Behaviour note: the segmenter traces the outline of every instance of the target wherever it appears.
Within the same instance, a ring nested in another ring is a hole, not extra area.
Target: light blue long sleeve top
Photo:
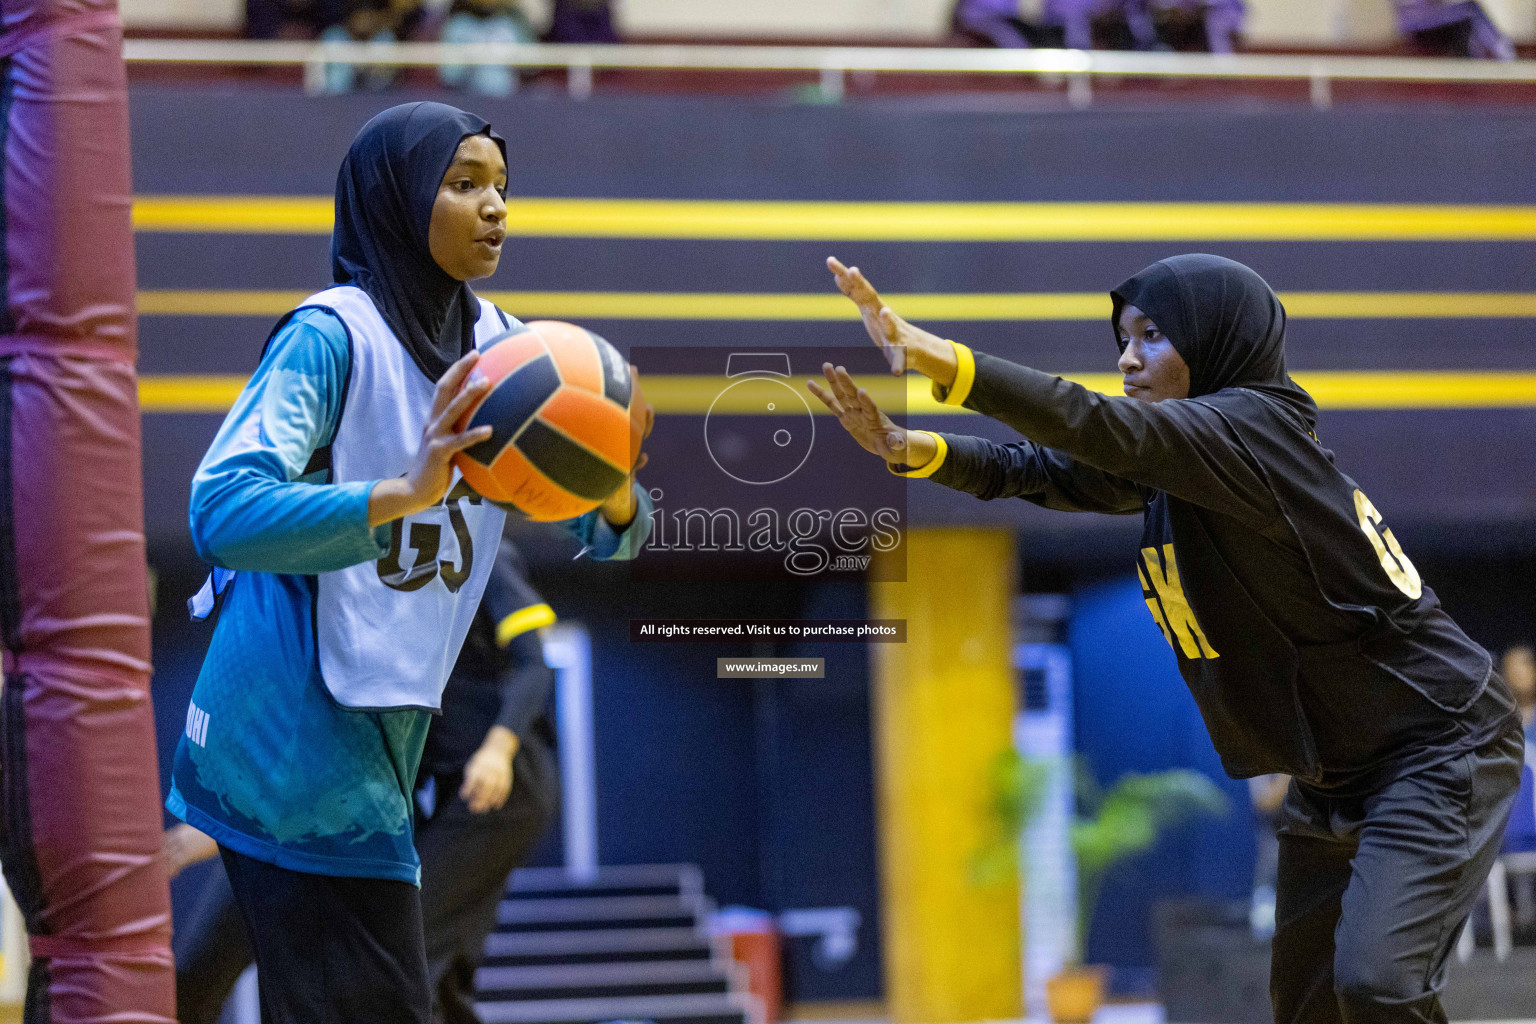
[[[350,371],[350,350],[344,325],[328,310],[309,309],[298,312],[273,338],[257,370],[230,411],[193,479],[189,521],[194,544],[203,560],[236,574],[227,587],[176,752],[167,806],[174,814],[240,853],[290,869],[330,875],[389,878],[420,883],[412,832],[411,791],[432,713],[419,710],[351,711],[333,701],[321,678],[314,629],[314,575],[381,558],[388,550],[389,527],[369,528],[367,502],[375,481],[329,483],[329,469],[313,457],[334,437]],[[597,559],[633,559],[650,533],[652,504],[644,489],[637,486],[637,516],[619,532],[596,511],[562,524]]]

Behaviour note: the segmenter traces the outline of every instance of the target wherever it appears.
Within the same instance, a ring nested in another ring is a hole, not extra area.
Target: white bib
[[[316,637],[321,673],[328,691],[339,704],[353,709],[439,708],[442,691],[476,612],[499,546],[506,514],[475,495],[455,469],[447,496],[442,503],[391,524],[391,548],[382,559],[316,575]],[[342,412],[331,447],[331,481],[337,483],[385,479],[404,475],[417,451],[431,408],[435,385],[418,367],[363,291],[348,285],[316,293],[301,305],[325,307],[339,316],[350,334],[351,366]],[[481,298],[481,314],[474,328],[478,349],[516,323]]]

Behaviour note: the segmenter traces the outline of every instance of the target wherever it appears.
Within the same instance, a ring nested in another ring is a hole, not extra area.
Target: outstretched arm
[[[934,397],[946,405],[962,405],[1008,425],[1036,443],[1111,476],[1153,490],[1159,490],[1257,525],[1267,525],[1277,512],[1272,494],[1224,415],[1210,401],[1173,400],[1152,404],[1129,398],[1104,396],[1050,374],[979,353],[908,324],[882,303],[874,289],[858,270],[829,258],[828,265],[841,291],[858,305],[870,337],[885,354],[895,375],[913,369],[934,381]]]
[[[943,464],[931,475],[936,481],[986,500],[1015,497],[1053,510],[1110,514],[1136,514],[1144,510],[1145,496],[1141,488],[1129,480],[1105,472],[1062,453],[1028,441],[998,443],[981,437],[941,434],[946,451]]]
[[[987,500],[1014,496],[1056,510],[1128,514],[1141,511],[1143,504],[1142,494],[1134,484],[1028,441],[1002,445],[981,438],[906,429],[897,425],[875,405],[866,390],[857,386],[845,368],[824,364],[825,386],[809,380],[808,388],[828,407],[848,433],[866,450],[883,458],[892,472],[905,476],[924,477]]]
[[[1038,444],[1055,449],[1110,474],[1242,520],[1259,529],[1269,525],[1278,513],[1276,502],[1254,460],[1214,398],[1172,400],[1150,403],[1126,397],[1110,397],[1052,375],[980,353],[975,353],[975,380],[969,392],[958,396],[964,406],[1006,424]],[[1259,397],[1234,393],[1236,401],[1263,402]]]

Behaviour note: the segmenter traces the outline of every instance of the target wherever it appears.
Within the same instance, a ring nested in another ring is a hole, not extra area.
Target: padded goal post
[[[0,145],[3,149],[0,212],[0,424],[7,458],[0,463],[0,630],[4,644],[4,682],[0,692],[0,749],[4,772],[0,862],[26,920],[32,960],[26,1024],[173,1023],[175,1014],[168,889],[163,858],[154,726],[150,698],[149,628],[135,360],[134,268],[126,84],[116,3],[97,0],[0,0]]]

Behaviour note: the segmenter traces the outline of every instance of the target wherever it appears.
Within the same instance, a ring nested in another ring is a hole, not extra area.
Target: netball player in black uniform
[[[1171,645],[1228,774],[1236,778],[1281,771],[1294,777],[1278,820],[1281,845],[1271,991],[1277,1022],[1445,1022],[1440,1000],[1447,957],[1496,854],[1518,784],[1523,750],[1513,699],[1488,656],[1443,611],[1377,509],[1316,438],[1316,404],[1285,372],[1283,307],[1264,281],[1246,266],[1212,255],[1185,255],[1157,262],[1114,289],[1112,320],[1127,397],[1110,397],[939,338],[900,320],[857,270],[828,264],[897,374],[913,369],[933,379],[935,398],[996,418],[1027,438],[1007,445],[961,435],[904,430],[882,414],[842,368],[825,365],[826,385],[809,384],[855,439],[902,475],[924,477],[982,498],[1020,497],[1050,509],[1144,515],[1138,570],[1148,607]]]

